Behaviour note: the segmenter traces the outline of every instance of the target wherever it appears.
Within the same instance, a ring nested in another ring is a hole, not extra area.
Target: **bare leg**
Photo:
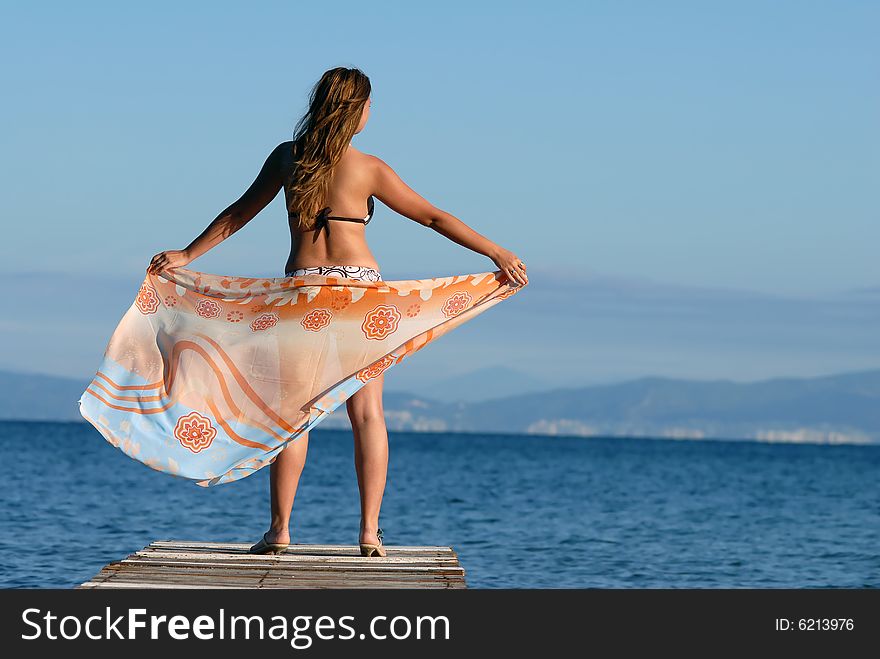
[[[287,445],[270,465],[271,520],[270,529],[265,535],[268,542],[286,543],[290,541],[289,525],[292,508],[299,481],[306,459],[308,444],[308,431]]]
[[[360,493],[361,519],[359,542],[378,544],[377,532],[379,525],[378,521],[382,499],[386,483],[388,460],[388,438],[383,409],[382,396],[384,373],[367,383],[346,401],[347,409],[353,427],[355,463]]]

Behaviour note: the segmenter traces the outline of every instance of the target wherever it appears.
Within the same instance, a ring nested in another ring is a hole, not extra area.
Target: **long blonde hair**
[[[371,85],[368,77],[360,69],[338,67],[326,71],[311,91],[308,111],[299,121],[294,131],[292,153],[293,171],[286,184],[291,201],[288,211],[296,220],[301,230],[313,229],[316,216],[323,210],[333,169],[340,160],[358,127],[364,106],[371,94]]]

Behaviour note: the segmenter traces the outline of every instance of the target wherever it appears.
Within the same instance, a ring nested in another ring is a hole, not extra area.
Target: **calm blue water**
[[[755,444],[750,442],[708,442],[398,433],[391,433],[391,462],[381,521],[387,544],[450,544],[458,551],[470,587],[880,587],[880,447]],[[104,565],[161,538],[256,542],[268,523],[268,468],[240,481],[205,489],[151,470],[114,449],[87,423],[0,422],[0,449],[5,467],[3,520],[0,524],[0,587],[70,587],[89,579]],[[311,433],[309,457],[294,508],[294,542],[355,544],[359,520],[351,434],[317,429]]]

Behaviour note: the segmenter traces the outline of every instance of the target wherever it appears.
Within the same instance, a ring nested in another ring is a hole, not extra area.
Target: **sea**
[[[390,468],[380,521],[386,545],[449,545],[457,551],[470,588],[874,588],[880,585],[880,446],[763,443],[759,442],[447,433],[390,432]],[[6,471],[0,527],[0,586],[7,588],[69,588],[89,580],[103,567],[159,539],[255,543],[268,527],[268,467],[242,480],[207,488],[150,469],[110,445],[89,423],[0,422],[0,450]],[[351,431],[313,429],[310,435],[309,453],[294,506],[291,541],[316,544],[355,544],[358,538],[359,510]]]

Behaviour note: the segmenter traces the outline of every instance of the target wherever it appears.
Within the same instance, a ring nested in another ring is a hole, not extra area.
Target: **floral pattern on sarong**
[[[366,383],[369,380],[378,376],[394,363],[394,360],[389,354],[380,360],[362,369],[356,374],[356,378],[362,382]]]
[[[367,339],[382,340],[397,330],[399,322],[401,318],[401,314],[397,307],[393,305],[386,305],[382,304],[375,307],[366,314],[361,327]]]
[[[196,307],[196,313],[200,316],[208,319],[217,318],[221,315],[221,306],[213,300],[209,299],[200,299]]]
[[[145,315],[155,313],[159,306],[159,297],[154,288],[150,287],[145,284],[142,284],[136,298],[136,304],[139,310]]]
[[[467,308],[472,300],[472,296],[466,292],[460,291],[447,298],[443,305],[442,310],[443,314],[448,317],[452,317],[457,315]]]
[[[253,320],[250,326],[253,331],[259,331],[266,330],[276,325],[279,319],[278,315],[275,313],[263,313]]]
[[[351,291],[339,291],[333,290],[331,293],[331,298],[330,305],[332,309],[338,310],[342,310],[350,304],[352,296]]]
[[[301,321],[302,326],[309,331],[319,331],[329,325],[332,316],[329,310],[321,308],[319,309],[315,309],[306,314]]]
[[[179,417],[175,426],[173,433],[182,445],[194,453],[198,453],[210,446],[217,434],[217,429],[213,427],[210,419],[200,414],[195,410],[186,415]]]

